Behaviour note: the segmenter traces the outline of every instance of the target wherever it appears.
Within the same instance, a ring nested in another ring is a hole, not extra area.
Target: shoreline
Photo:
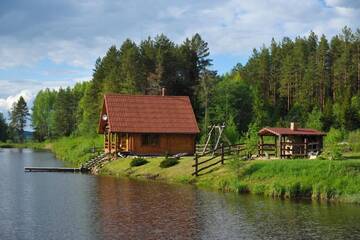
[[[178,184],[190,184],[200,188],[223,192],[245,193],[268,196],[277,199],[304,199],[314,201],[360,203],[360,153],[354,153],[345,160],[332,161],[326,160],[293,159],[287,160],[262,160],[238,161],[227,159],[224,165],[219,165],[206,174],[198,177],[191,176],[193,162],[192,157],[184,157],[180,159],[178,164],[169,168],[160,169],[159,164],[163,157],[147,158],[150,163],[137,167],[130,167],[131,158],[118,159],[107,163],[96,174],[117,177],[126,177],[132,179],[138,179],[146,181],[155,181]],[[73,137],[72,141],[65,139],[54,142],[22,144],[14,144],[10,147],[41,149],[50,150],[58,159],[70,164],[79,164],[92,154],[85,151],[89,144],[82,146],[78,144],[81,139]],[[62,144],[65,140],[71,144]],[[0,144],[1,149],[6,144]]]
[[[145,180],[166,182],[170,183],[191,184],[201,188],[224,192],[232,192],[241,194],[245,193],[268,196],[277,199],[304,199],[313,201],[332,202],[339,202],[360,203],[360,160],[335,161],[302,159],[292,160],[260,160],[244,161],[240,162],[240,166],[234,166],[234,161],[229,160],[225,161],[225,165],[214,168],[213,171],[198,177],[190,176],[191,172],[189,167],[192,163],[192,158],[181,159],[179,164],[167,169],[162,169],[158,167],[161,158],[150,158],[149,163],[138,167],[129,167],[130,159],[115,160],[107,163],[99,172],[100,175],[105,175],[117,177],[125,177]]]

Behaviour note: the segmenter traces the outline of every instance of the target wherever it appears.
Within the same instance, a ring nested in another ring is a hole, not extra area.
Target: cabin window
[[[157,134],[143,134],[142,137],[142,145],[149,146],[158,146],[160,141],[160,136]]]

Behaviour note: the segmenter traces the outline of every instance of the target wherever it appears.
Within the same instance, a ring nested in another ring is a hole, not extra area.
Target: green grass
[[[129,157],[127,158],[119,159],[106,164],[101,170],[101,174],[108,175],[133,177],[147,179],[152,179],[165,180],[169,182],[187,183],[192,181],[195,178],[191,176],[193,169],[192,165],[194,161],[193,162],[193,157],[182,157],[176,165],[166,168],[161,168],[160,164],[164,159],[164,157],[150,157],[145,159],[149,162],[145,165],[134,167],[130,167],[130,162],[134,159]]]
[[[103,145],[103,137],[100,135],[94,138],[88,137],[66,137],[50,141],[42,142],[43,143],[29,141],[24,143],[4,143],[0,142],[0,148],[23,148],[44,149],[48,149],[52,151],[56,156],[58,158],[71,164],[75,166],[79,166],[95,155],[90,151],[94,147],[102,149]]]
[[[347,159],[339,161],[299,159],[293,160],[264,160],[242,161],[238,164],[233,164],[230,160],[226,162],[225,167],[220,165],[209,172],[198,177],[190,176],[194,170],[192,166],[193,162],[193,157],[182,157],[178,164],[166,169],[159,168],[159,163],[164,159],[163,157],[147,158],[149,164],[134,168],[129,167],[130,158],[116,160],[105,165],[100,173],[108,175],[156,179],[172,182],[183,183],[192,183],[200,187],[205,188],[223,191],[228,191],[242,193],[250,193],[282,198],[307,198],[317,200],[323,200],[349,202],[355,202],[360,203],[360,154],[351,153],[347,155]]]
[[[296,160],[258,160],[247,162],[235,171],[228,163],[226,173],[218,176],[209,175],[199,179],[199,184],[207,186],[210,185],[214,188],[225,191],[245,192],[283,198],[311,198],[315,200],[324,200],[350,202],[356,202],[360,203],[360,156],[356,159],[349,159],[341,161],[317,160],[302,159]]]
[[[19,143],[8,143],[0,142],[0,148],[26,148],[41,149],[45,149],[46,147],[46,143],[44,142],[41,143],[37,142],[27,141],[29,142]]]
[[[103,148],[103,136],[99,136],[94,138],[86,137],[67,137],[52,141],[50,147],[56,156],[56,157],[60,159],[68,162],[75,165],[79,166],[95,155],[90,151],[94,146],[97,148]]]
[[[218,165],[199,177],[195,177],[190,174],[195,170],[192,166],[194,162],[193,157],[182,157],[177,164],[168,168],[161,168],[160,163],[165,157],[146,158],[149,162],[144,165],[136,167],[130,167],[131,158],[119,159],[106,164],[101,170],[100,174],[148,179],[153,179],[177,183],[190,183],[202,187],[216,190],[258,194],[282,198],[310,198],[316,200],[324,200],[360,203],[360,153],[350,152],[345,154],[345,160],[337,161],[300,159],[284,160],[254,160],[250,161],[230,160],[225,161],[225,166]],[[102,148],[102,136],[94,138],[80,137],[63,138],[49,143],[36,143],[14,144],[8,145],[0,143],[0,147],[20,147],[49,148],[55,153],[57,157],[74,165],[79,165],[93,156],[90,150],[93,146]]]

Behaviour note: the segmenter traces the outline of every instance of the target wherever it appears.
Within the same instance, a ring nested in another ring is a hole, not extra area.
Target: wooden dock
[[[80,173],[84,173],[89,171],[85,168],[72,168],[54,167],[25,167],[24,170],[26,172],[63,172]]]

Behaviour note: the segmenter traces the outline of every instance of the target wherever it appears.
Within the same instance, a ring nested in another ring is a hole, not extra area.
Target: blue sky
[[[198,33],[208,42],[215,69],[220,73],[224,73],[232,69],[237,62],[246,63],[253,48],[260,48],[263,44],[268,45],[273,37],[280,41],[284,36],[292,37],[307,35],[312,30],[319,34],[325,34],[329,37],[340,32],[342,27],[346,25],[354,29],[360,27],[360,1],[356,0],[228,0],[221,1],[211,0],[204,1],[176,0],[134,0],[130,1],[102,0],[55,0],[51,1],[37,0],[1,0],[0,5],[0,112],[7,112],[13,102],[21,95],[31,104],[34,97],[39,90],[47,87],[52,88],[71,86],[78,82],[90,79],[96,57],[104,55],[109,46],[114,44],[118,46],[128,37],[137,42],[149,36],[163,33],[177,43],[181,43],[186,38]]]

